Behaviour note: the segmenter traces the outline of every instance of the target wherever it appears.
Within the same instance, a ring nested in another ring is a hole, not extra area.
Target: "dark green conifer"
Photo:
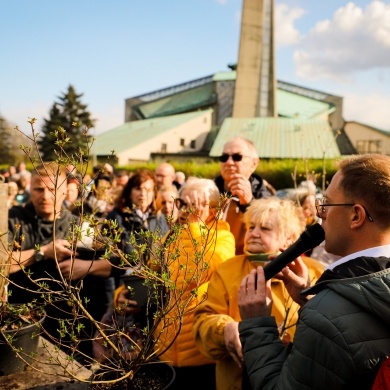
[[[61,149],[61,156],[65,153],[68,158],[73,158],[71,156],[80,155],[80,149],[84,155],[88,155],[87,150],[88,141],[90,136],[87,134],[87,130],[94,126],[94,121],[91,117],[91,115],[87,110],[87,105],[81,102],[81,98],[84,94],[77,94],[74,87],[70,85],[66,93],[59,97],[59,101],[53,103],[49,115],[49,119],[44,119],[44,124],[40,133],[39,139],[37,141],[43,160],[48,161],[59,159]]]

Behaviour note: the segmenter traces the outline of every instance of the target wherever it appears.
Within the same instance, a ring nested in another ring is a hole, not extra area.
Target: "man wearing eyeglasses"
[[[254,173],[260,161],[255,146],[250,140],[240,137],[236,137],[227,142],[224,146],[222,155],[218,157],[221,164],[221,175],[216,178],[215,182],[221,194],[226,193],[232,196],[231,201],[227,207],[224,214],[224,219],[229,223],[231,231],[236,239],[236,255],[243,254],[245,231],[245,226],[242,220],[244,212],[252,200],[270,196],[274,194],[274,189],[261,177]]]
[[[292,297],[301,307],[294,343],[287,350],[279,339],[274,318],[270,317],[271,300],[269,292],[269,282],[265,283],[264,272],[260,267],[242,280],[238,298],[242,321],[239,326],[240,337],[243,347],[246,368],[253,389],[371,389],[377,371],[390,352],[390,157],[372,154],[351,157],[342,161],[328,188],[325,200],[317,204],[317,209],[325,234],[325,249],[329,252],[343,257],[331,264],[312,288],[308,281],[306,268],[300,259],[296,259],[278,275],[284,282]]]

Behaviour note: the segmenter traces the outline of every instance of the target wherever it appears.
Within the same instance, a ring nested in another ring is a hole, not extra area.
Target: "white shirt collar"
[[[337,266],[355,258],[363,256],[368,257],[379,257],[383,256],[386,257],[390,257],[390,244],[388,245],[379,246],[371,248],[370,248],[353,253],[346,256],[338,260],[331,264],[326,267],[326,270],[332,270]]]
[[[149,212],[147,210],[144,214],[141,210],[137,208],[138,209],[135,209],[136,214],[144,221],[146,221],[147,220],[149,216]]]

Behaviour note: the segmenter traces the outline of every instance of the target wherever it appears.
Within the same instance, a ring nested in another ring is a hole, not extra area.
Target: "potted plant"
[[[28,304],[24,305],[13,305],[2,303],[0,310],[1,321],[0,352],[0,375],[6,375],[23,370],[27,365],[31,365],[38,348],[38,338],[40,331],[40,325],[44,318],[44,312],[38,308]]]
[[[158,359],[170,345],[159,342],[164,334],[164,321],[168,313],[179,307],[177,321],[186,314],[192,300],[198,300],[196,291],[183,303],[182,298],[186,291],[174,290],[174,282],[170,280],[169,264],[177,258],[180,247],[171,244],[176,242],[184,226],[174,225],[165,241],[158,232],[144,231],[138,236],[132,234],[129,239],[135,250],[130,254],[123,253],[119,246],[121,230],[114,222],[100,220],[93,215],[84,215],[82,208],[87,188],[81,177],[80,182],[82,196],[78,203],[81,212],[77,220],[67,231],[68,248],[71,252],[69,276],[80,257],[77,242],[85,240],[85,236],[89,236],[95,246],[103,252],[84,260],[92,268],[95,261],[110,261],[114,257],[119,260],[115,266],[119,269],[131,269],[133,275],[141,279],[141,286],[148,291],[145,306],[145,323],[142,328],[133,329],[138,333],[138,338],[129,336],[128,329],[120,323],[120,315],[113,319],[112,324],[103,323],[91,313],[88,299],[81,296],[86,278],[82,278],[76,282],[69,277],[64,277],[54,281],[48,277],[37,282],[27,270],[21,267],[27,278],[36,284],[40,297],[48,305],[61,301],[67,303],[72,316],[60,322],[57,338],[51,335],[49,340],[67,353],[66,360],[51,354],[49,363],[63,367],[65,375],[74,380],[90,383],[91,388],[104,389],[129,388],[133,389],[154,388],[151,384],[138,384],[145,377],[156,382],[156,374],[163,370],[163,364]],[[64,129],[58,128],[55,145],[57,157],[56,166],[75,166],[82,176],[88,172],[90,142],[87,149],[68,156],[65,150],[66,143],[70,142]],[[83,353],[81,347],[83,340],[82,334],[86,323],[92,324],[95,330],[94,340],[110,351],[110,356],[104,362]],[[93,373],[90,378],[81,377],[67,368],[70,362],[77,360],[82,354],[83,362]],[[210,251],[207,228],[201,243],[196,243],[195,259],[200,260],[206,251]],[[162,374],[164,384],[158,384],[156,388],[166,388],[172,380],[174,373],[168,364],[168,371]],[[30,149],[25,149],[26,154],[30,157],[33,166],[42,163],[40,157]],[[194,277],[200,285],[203,270],[208,266],[200,262]],[[32,134],[31,139],[37,145],[37,135],[34,129],[35,120],[31,119]],[[59,269],[62,265],[62,260],[55,257],[54,262]],[[130,345],[130,349],[123,348],[124,340]],[[88,132],[84,131],[85,137],[89,140]],[[152,374],[145,374],[150,367]],[[163,330],[156,333],[158,326]],[[52,241],[58,238],[53,234]],[[67,338],[69,343],[63,342]],[[174,335],[169,340],[174,340]]]

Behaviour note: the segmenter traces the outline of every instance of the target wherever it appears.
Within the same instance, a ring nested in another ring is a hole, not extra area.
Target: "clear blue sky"
[[[121,125],[124,117],[124,100],[129,97],[205,76],[227,69],[227,64],[237,62],[242,0],[0,0],[1,9],[0,114],[9,121],[28,131],[27,117],[38,117],[38,129],[54,101],[71,84],[84,95],[82,99],[97,121],[95,131],[99,132]],[[277,79],[344,96],[344,117],[348,120],[357,120],[390,131],[390,118],[388,114],[390,103],[390,1],[352,1],[276,0]]]

